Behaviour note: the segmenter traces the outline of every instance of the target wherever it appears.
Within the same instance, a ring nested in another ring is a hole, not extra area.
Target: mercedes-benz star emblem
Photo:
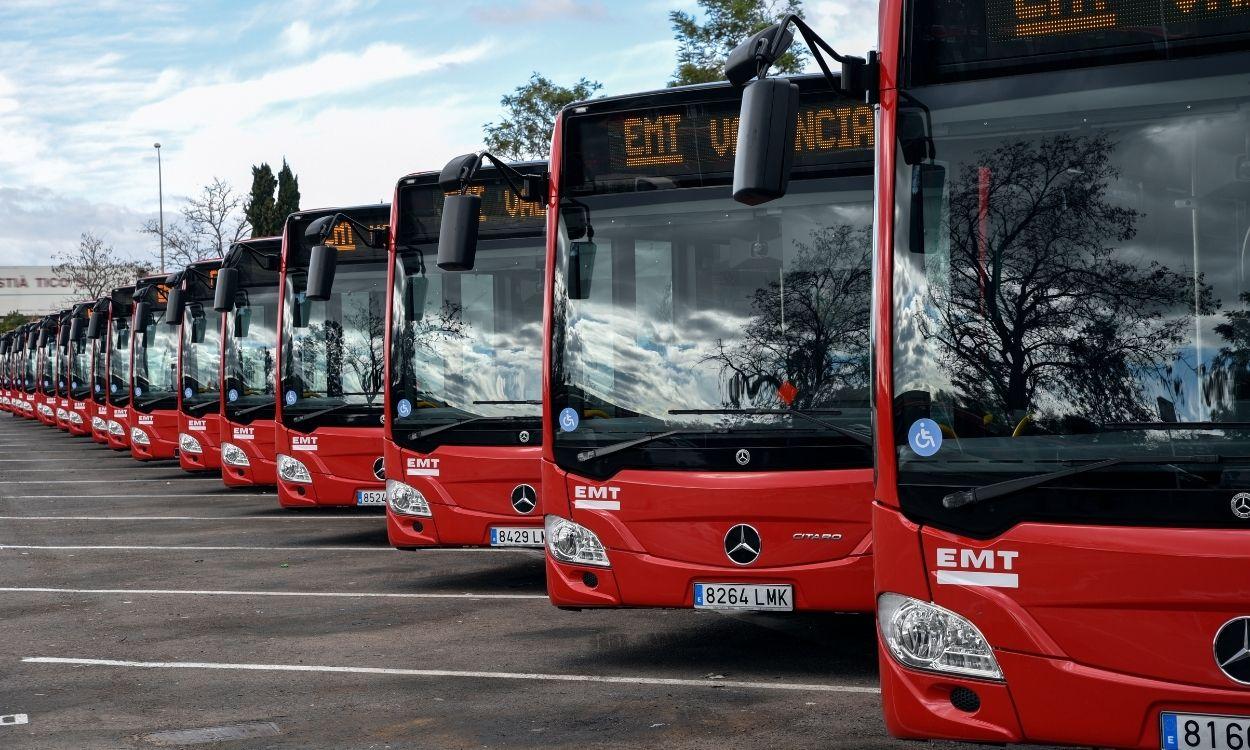
[[[521,431],[518,436],[519,442],[524,444],[530,441],[531,436],[529,431]]]
[[[749,565],[757,560],[761,552],[761,538],[757,530],[750,525],[740,524],[729,529],[724,540],[724,547],[726,554],[730,560],[739,565]]]
[[[514,488],[511,494],[511,503],[515,511],[520,514],[528,514],[533,512],[537,506],[537,495],[535,489],[531,486],[527,484],[520,484]]]
[[[1250,617],[1238,617],[1224,624],[1217,633],[1213,646],[1215,660],[1220,669],[1232,680],[1243,685],[1250,685]]]
[[[751,460],[751,456],[749,451],[745,449],[739,449],[735,455],[735,459],[738,464],[742,466],[749,464]]]
[[[1243,492],[1235,495],[1231,501],[1231,508],[1234,515],[1240,519],[1250,519],[1250,493]]]
[[[386,477],[383,457],[378,457],[373,464],[373,473],[376,478],[381,481],[385,481]]]

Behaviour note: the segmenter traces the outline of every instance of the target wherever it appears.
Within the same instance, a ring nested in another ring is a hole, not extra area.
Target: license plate
[[[1161,716],[1161,750],[1246,750],[1250,745],[1250,716],[1228,716],[1164,712]]]
[[[727,584],[697,583],[694,586],[694,607],[704,609],[793,611],[793,596],[792,585]]]
[[[356,493],[356,501],[358,506],[381,505],[385,505],[385,490],[358,490]]]
[[[491,527],[490,532],[490,546],[533,547],[543,547],[545,543],[545,530],[540,527]]]

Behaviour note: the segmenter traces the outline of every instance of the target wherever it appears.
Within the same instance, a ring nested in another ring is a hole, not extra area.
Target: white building
[[[56,312],[84,299],[84,293],[75,288],[71,280],[56,274],[50,266],[0,266],[0,316],[14,311],[33,316]]]

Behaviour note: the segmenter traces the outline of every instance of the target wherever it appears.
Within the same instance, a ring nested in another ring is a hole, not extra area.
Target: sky
[[[5,32],[0,62],[0,265],[49,265],[54,254],[75,247],[83,231],[101,236],[122,254],[139,260],[156,257],[156,242],[137,229],[158,213],[156,142],[160,141],[166,221],[203,185],[220,176],[243,194],[251,187],[250,165],[267,162],[277,171],[285,157],[299,177],[303,208],[389,201],[397,179],[410,172],[440,168],[450,157],[481,148],[482,125],[502,117],[499,100],[536,71],[564,86],[584,77],[601,82],[606,96],[664,87],[675,66],[676,46],[668,20],[670,10],[698,11],[695,0],[281,0],[200,2],[167,0],[0,0],[0,28]],[[808,22],[840,51],[861,55],[875,44],[876,4],[873,0],[806,0]]]

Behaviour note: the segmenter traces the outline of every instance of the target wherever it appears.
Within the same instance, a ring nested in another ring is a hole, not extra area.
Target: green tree
[[[15,310],[0,318],[0,333],[5,333],[15,329],[29,321],[30,317],[18,311]]]
[[[784,15],[792,13],[802,16],[802,0],[697,0],[704,18],[702,24],[694,15],[681,11],[670,11],[669,18],[678,44],[678,66],[669,85],[673,86],[722,81],[724,64],[728,53],[755,33],[775,23]],[[801,72],[807,55],[795,45],[772,66],[774,71],[788,74]]]
[[[528,83],[515,89],[514,93],[502,96],[501,103],[505,110],[505,117],[501,122],[484,124],[486,146],[492,153],[509,160],[544,159],[549,156],[551,135],[557,113],[564,107],[574,102],[588,99],[603,87],[601,83],[582,78],[570,88],[562,87],[534,71]]]
[[[279,230],[287,216],[300,210],[300,194],[298,182],[298,176],[294,174],[284,158],[282,167],[277,176],[276,218],[279,222]]]
[[[252,237],[272,236],[279,233],[285,216],[278,218],[275,191],[278,184],[270,166],[265,162],[260,165],[252,167],[253,183],[244,211],[246,219],[252,228]]]

